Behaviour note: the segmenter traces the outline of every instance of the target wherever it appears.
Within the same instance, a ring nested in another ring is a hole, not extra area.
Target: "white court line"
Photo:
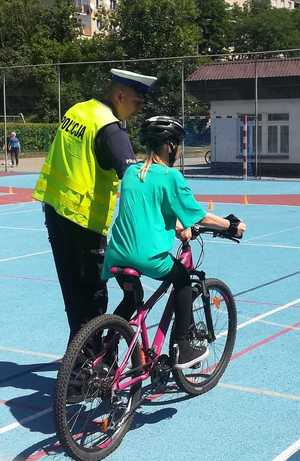
[[[284,329],[289,328],[289,329],[295,331],[299,331],[300,333],[300,327],[296,327],[289,325],[279,323],[275,322],[268,321],[264,320],[262,320],[259,322],[269,325],[279,327]]]
[[[300,226],[296,226],[296,227],[289,228],[274,232],[260,235],[259,236],[255,236],[251,238],[245,240],[246,243],[253,240],[270,236],[275,235],[286,232],[297,229],[300,229]]]
[[[44,228],[34,228],[18,227],[1,226],[0,225],[0,229],[9,230],[20,230],[31,231],[35,231],[46,232],[46,229]]]
[[[300,401],[300,396],[291,394],[283,393],[276,392],[264,389],[250,387],[246,387],[232,384],[219,383],[218,387],[250,393],[259,395],[279,398],[296,401]],[[29,417],[24,418],[19,421],[0,428],[0,434],[8,432],[13,430],[32,420],[36,419],[45,415],[51,412],[53,408],[51,407],[36,413]],[[277,459],[272,461],[283,461],[289,458],[275,458]],[[293,453],[299,449],[297,448]],[[291,455],[292,453],[288,454]]]
[[[241,329],[250,324],[257,322],[261,319],[271,315],[275,313],[285,309],[300,302],[300,298],[299,298],[291,302],[267,312],[261,315],[255,317],[239,325],[238,325],[237,329]],[[23,423],[30,420],[36,419],[43,415],[52,411],[52,407],[51,409],[46,409],[20,421],[20,422],[13,423],[0,429],[0,434],[6,432],[10,431],[18,427]],[[288,398],[294,400],[300,400],[300,396],[294,396],[291,394],[283,394],[265,390],[259,390],[254,392],[259,394],[274,396],[284,398]],[[255,388],[244,388],[240,386],[231,385],[227,384],[220,384],[221,387],[226,387],[238,390],[242,390],[253,393]],[[281,458],[272,461],[284,461],[288,458]],[[1,348],[0,346],[0,350],[7,350],[9,349]],[[20,351],[18,352],[25,353],[29,351]],[[10,351],[19,351],[16,349],[14,350],[10,349]],[[37,355],[40,353],[32,353]],[[58,357],[50,357],[53,358],[60,358]]]
[[[300,401],[300,395],[291,394],[287,393],[282,393],[269,390],[251,387],[247,387],[238,385],[222,383],[219,383],[218,386],[222,388],[230,389],[248,393],[257,394],[257,395],[273,397],[285,399],[295,401]]]
[[[245,242],[241,242],[241,246],[246,246],[263,247],[276,248],[295,249],[300,249],[300,246],[284,245],[269,243],[265,242],[260,244],[258,243],[254,243],[248,242],[250,243]],[[230,245],[234,245],[234,243],[232,242],[218,241],[213,241],[205,240],[205,245],[206,243],[217,244]]]
[[[242,323],[237,326],[237,330],[241,329],[253,323],[255,323],[261,320],[262,319],[281,311],[286,309],[296,304],[300,303],[300,298],[297,299],[286,304],[278,307],[272,310],[265,313],[252,318]]]
[[[288,328],[294,331],[299,331],[300,333],[300,327],[292,327],[291,325],[283,324],[281,323],[264,320],[260,320],[257,322],[262,323],[268,325],[279,327],[283,329]],[[246,316],[242,316],[244,317],[249,319],[250,318]],[[241,314],[239,314],[239,317],[241,317]]]
[[[6,212],[2,212],[0,213],[0,217],[4,215],[17,214],[25,213],[29,213],[35,211],[41,211],[41,209],[39,208],[30,208],[32,209],[22,210],[10,211]]]
[[[52,412],[53,408],[51,407],[48,408],[32,415],[28,417],[26,417],[17,422],[10,424],[1,428],[0,429],[0,434],[2,434],[8,432],[17,428],[32,420],[36,419],[49,413]]]
[[[275,458],[271,461],[288,461],[290,457],[296,453],[300,450],[300,439],[299,439],[291,445],[285,450]]]
[[[58,356],[53,354],[47,353],[37,352],[15,348],[11,348],[3,347],[0,346],[0,352],[7,352],[16,353],[24,355],[36,356],[41,357],[48,358],[56,360],[61,359],[61,356]]]
[[[0,263],[14,260],[22,259],[34,256],[36,256],[50,253],[51,251],[52,250],[47,250],[47,251],[32,253],[18,256],[6,258],[0,259]]]

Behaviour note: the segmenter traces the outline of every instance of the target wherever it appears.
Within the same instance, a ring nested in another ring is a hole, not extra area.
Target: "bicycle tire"
[[[228,286],[218,279],[205,279],[206,287],[210,295],[210,305],[215,309],[211,309],[216,339],[210,343],[203,339],[207,331],[207,327],[204,312],[202,294],[202,290],[199,276],[195,270],[192,277],[193,299],[193,316],[200,335],[203,331],[203,337],[199,342],[199,337],[195,342],[204,344],[208,346],[210,353],[207,359],[200,363],[198,368],[195,369],[195,374],[193,369],[180,369],[173,368],[172,373],[177,386],[183,391],[191,395],[200,395],[207,392],[216,386],[229,363],[235,343],[237,323],[237,318],[235,302],[232,294]],[[175,363],[174,336],[174,324],[170,335],[169,352],[172,362]],[[217,354],[221,347],[219,344],[223,342],[221,357],[217,360]],[[217,324],[221,316],[224,321],[222,325]],[[227,329],[225,322],[227,317]],[[215,322],[214,317],[218,317]]]
[[[127,390],[119,395],[111,394],[120,399],[114,406],[108,401],[113,398],[99,397],[100,390],[97,395],[92,391],[96,378],[100,389],[106,379],[110,380],[115,375],[104,364],[100,364],[97,376],[91,384],[82,385],[82,389],[87,389],[83,402],[77,402],[74,406],[68,402],[68,394],[74,374],[75,363],[80,363],[83,371],[88,372],[89,354],[94,354],[91,350],[91,342],[96,338],[103,338],[104,330],[113,331],[114,337],[120,338],[116,347],[119,355],[121,346],[125,354],[134,335],[134,331],[127,321],[116,315],[103,315],[88,322],[73,339],[67,350],[58,373],[54,405],[54,413],[57,436],[63,448],[71,458],[80,461],[98,461],[103,459],[114,451],[120,444],[123,438],[131,426],[141,393],[141,382],[133,385],[128,390],[128,403],[120,405],[122,396]],[[129,358],[129,366],[135,368],[141,365],[138,342]],[[86,415],[88,422],[83,423],[83,432],[79,426]],[[83,445],[91,439],[93,446],[89,447]],[[97,434],[98,439],[93,440],[92,431]],[[117,412],[116,423],[111,417]],[[104,391],[110,394],[109,384]],[[86,353],[87,361],[81,360]],[[110,405],[112,409],[110,414],[107,409]],[[111,429],[114,424],[116,427],[114,433]],[[87,406],[91,403],[91,407],[87,411]],[[86,381],[93,379],[89,376]],[[120,412],[124,409],[124,414]]]

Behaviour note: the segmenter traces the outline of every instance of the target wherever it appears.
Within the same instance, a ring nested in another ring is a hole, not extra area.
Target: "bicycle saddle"
[[[128,267],[123,267],[113,266],[112,268],[111,266],[110,272],[114,275],[123,275],[136,277],[140,277],[142,274],[136,270],[132,268]]]

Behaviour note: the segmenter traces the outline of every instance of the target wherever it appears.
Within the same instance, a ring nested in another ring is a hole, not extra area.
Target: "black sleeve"
[[[122,129],[118,123],[113,123],[106,126],[98,132],[95,141],[95,152],[98,163],[104,170],[114,169],[121,180],[127,167],[131,164],[136,162],[135,155],[126,130]]]

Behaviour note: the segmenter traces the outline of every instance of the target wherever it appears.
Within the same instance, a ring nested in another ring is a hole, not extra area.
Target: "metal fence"
[[[186,135],[180,167],[186,176],[208,175],[245,178],[270,176],[279,177],[300,177],[300,136],[298,126],[300,115],[300,50],[292,50],[280,50],[264,53],[231,54],[212,56],[191,56],[134,60],[47,64],[6,67],[0,67],[2,75],[0,87],[0,136],[2,140],[4,164],[7,170],[9,163],[6,140],[11,130],[17,131],[31,122],[31,130],[37,122],[59,123],[65,110],[74,103],[91,97],[102,98],[110,75],[110,68],[117,67],[159,76],[158,87],[153,99],[148,101],[145,108],[144,116],[167,113],[180,117],[185,125]],[[137,133],[142,117],[130,123],[132,131]],[[27,151],[32,150],[27,142]]]

